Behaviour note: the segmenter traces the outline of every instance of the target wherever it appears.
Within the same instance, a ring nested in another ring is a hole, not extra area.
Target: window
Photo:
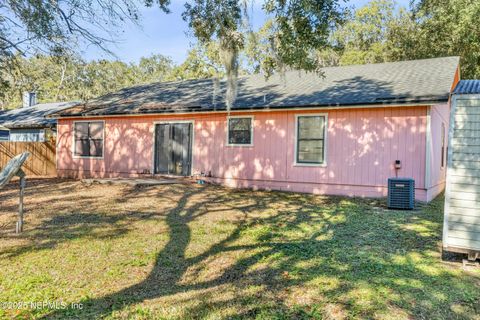
[[[446,124],[442,123],[442,126],[441,131],[442,129],[441,136],[441,167],[443,168],[445,164],[445,144],[446,146],[445,139],[446,134],[445,131],[445,125]]]
[[[9,132],[8,130],[4,130],[0,129],[0,141],[9,141]]]
[[[103,157],[104,129],[104,123],[100,121],[94,121],[90,122],[74,122],[74,155],[81,157]]]
[[[309,115],[307,116],[297,116],[297,130],[296,134],[297,139],[296,144],[296,164],[325,164],[325,138],[326,116],[322,115]]]
[[[227,145],[236,145],[253,146],[253,117],[229,117],[228,120],[228,128]]]

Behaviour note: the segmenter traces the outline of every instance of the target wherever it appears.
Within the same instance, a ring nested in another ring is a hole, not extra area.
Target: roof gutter
[[[50,129],[55,127],[56,126],[56,122],[55,124],[36,124],[29,123],[25,124],[15,124],[3,126],[4,129],[2,129],[2,126],[0,126],[0,130],[6,130],[23,129]]]
[[[247,108],[230,110],[230,113],[249,113],[253,112],[258,113],[267,112],[290,111],[300,111],[323,110],[353,109],[376,108],[416,107],[419,106],[431,106],[448,102],[448,99],[444,99],[440,100],[420,102],[416,103],[396,104],[384,104],[386,103],[377,104],[345,105],[314,106],[308,107],[278,107],[257,109],[255,108]],[[131,117],[166,116],[177,115],[191,115],[214,114],[227,114],[228,110],[204,110],[200,111],[192,110],[193,111],[165,112],[152,112],[136,113],[98,114],[94,115],[90,114],[82,114],[63,116],[48,115],[47,118],[62,119],[94,118],[107,118],[122,117],[126,116]]]

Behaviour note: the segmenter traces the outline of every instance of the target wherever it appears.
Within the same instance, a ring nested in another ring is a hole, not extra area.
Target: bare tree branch
[[[70,25],[69,18],[67,17],[62,9],[58,8],[58,10],[66,23],[69,30],[69,32],[73,34],[73,31]]]
[[[7,50],[11,48],[14,48],[23,55],[25,55],[24,54],[23,50],[19,47],[20,44],[26,41],[28,41],[28,39],[26,39],[17,43],[14,43],[8,39],[2,36],[0,36],[0,40],[10,45],[11,46],[0,46],[0,49],[5,50]]]

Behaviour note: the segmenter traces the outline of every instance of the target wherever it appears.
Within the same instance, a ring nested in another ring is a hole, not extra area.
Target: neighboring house
[[[0,125],[0,141],[8,141],[9,139],[9,129]],[[1,112],[0,115],[1,117]]]
[[[51,103],[28,105],[15,109],[1,113],[0,114],[0,141],[25,142],[42,142],[46,140],[51,136],[56,136],[56,119],[46,118],[49,114],[71,107],[79,102],[59,102],[57,103]],[[35,99],[28,99],[29,103],[34,103]]]
[[[0,124],[0,142],[3,141],[8,141],[9,137],[9,129],[5,127]],[[0,110],[0,118],[2,115],[5,111]]]
[[[385,196],[387,191],[387,178],[397,176],[415,178],[417,200],[429,201],[444,189],[445,167],[444,163],[445,143],[443,130],[448,130],[449,96],[459,77],[459,57],[448,57],[432,59],[365,65],[323,68],[322,75],[297,71],[289,71],[266,80],[262,74],[238,78],[238,94],[231,112],[225,111],[225,81],[215,81],[210,79],[148,84],[124,89],[51,116],[58,118],[57,171],[61,177],[91,177],[140,176],[145,174],[204,175],[205,179],[230,186],[371,197]],[[395,170],[395,160],[400,160],[401,169]]]
[[[480,80],[462,80],[457,85],[452,96],[451,125],[449,135],[447,182],[445,200],[443,239],[443,248],[448,251],[467,253],[472,261],[480,257]]]

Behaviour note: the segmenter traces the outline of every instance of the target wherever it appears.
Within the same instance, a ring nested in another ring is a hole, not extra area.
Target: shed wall
[[[451,249],[480,250],[480,96],[459,95],[454,97],[452,113],[452,124],[449,136],[450,143],[448,157],[447,187],[445,209],[444,240],[444,248]]]

